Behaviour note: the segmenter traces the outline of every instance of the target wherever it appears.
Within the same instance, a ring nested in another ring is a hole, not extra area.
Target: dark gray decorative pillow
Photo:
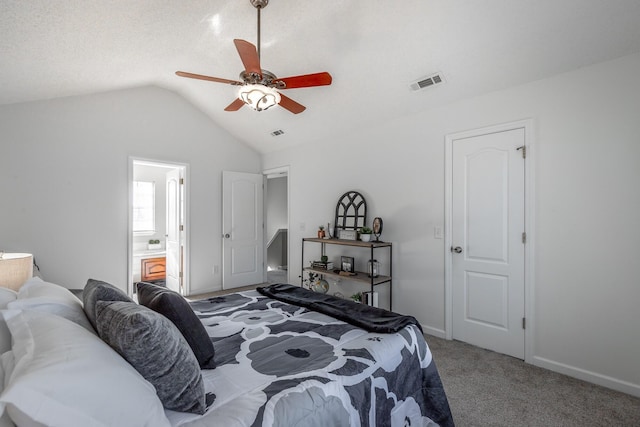
[[[124,292],[113,285],[99,280],[89,279],[86,284],[82,295],[84,311],[88,319],[94,328],[96,328],[96,303],[99,301],[118,301],[133,302],[133,300]]]
[[[156,388],[156,393],[165,408],[177,411],[203,414],[206,409],[204,385],[197,360],[185,340],[175,326],[165,317],[145,307],[132,302],[106,301],[99,301],[96,305],[96,328],[100,337],[125,359],[148,381]]]
[[[184,337],[195,355],[202,369],[212,369],[216,367],[214,360],[214,346],[204,326],[195,314],[188,302],[179,294],[164,287],[140,281],[137,285],[137,293],[139,303],[163,315],[173,322]]]

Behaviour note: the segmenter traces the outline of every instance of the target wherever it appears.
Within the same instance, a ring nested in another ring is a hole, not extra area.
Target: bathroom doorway
[[[137,282],[144,281],[167,287],[183,295],[189,295],[188,269],[187,220],[187,165],[183,164],[131,158],[130,162],[129,197],[129,221],[128,240],[129,244],[128,289],[129,296],[135,294]]]

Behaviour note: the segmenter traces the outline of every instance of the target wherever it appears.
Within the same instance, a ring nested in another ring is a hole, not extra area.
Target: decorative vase
[[[326,280],[322,279],[320,279],[316,281],[311,285],[311,289],[315,292],[322,293],[324,294],[328,292],[329,288],[329,284]]]
[[[318,230],[317,234],[320,239],[324,238],[325,236],[325,231],[323,230]]]
[[[360,240],[364,242],[369,242],[371,238],[371,234],[360,234]]]

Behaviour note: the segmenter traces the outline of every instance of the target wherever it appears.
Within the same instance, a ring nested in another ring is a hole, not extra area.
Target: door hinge
[[[179,278],[182,279],[183,277],[183,273],[181,272],[179,272]]]
[[[184,225],[180,225],[180,231],[184,231]]]
[[[526,155],[527,149],[525,145],[518,147],[517,150],[521,150],[522,152],[522,158],[525,159],[526,159]]]
[[[522,319],[522,329],[526,329],[526,319],[524,316]]]
[[[527,239],[527,235],[526,232],[523,232],[522,235],[522,243],[525,244],[526,244]]]
[[[184,178],[180,178],[179,183],[181,184],[179,185],[184,185]]]

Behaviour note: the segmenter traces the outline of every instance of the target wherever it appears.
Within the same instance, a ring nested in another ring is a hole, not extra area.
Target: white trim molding
[[[423,324],[421,324],[422,329],[424,333],[425,334],[433,336],[444,339],[447,339],[445,330],[444,330],[437,328],[430,327]]]
[[[538,356],[533,356],[530,363],[536,366],[543,368],[569,376],[585,381],[605,387],[635,396],[640,398],[640,385],[632,383],[608,376],[600,374],[569,365],[561,363]]]

